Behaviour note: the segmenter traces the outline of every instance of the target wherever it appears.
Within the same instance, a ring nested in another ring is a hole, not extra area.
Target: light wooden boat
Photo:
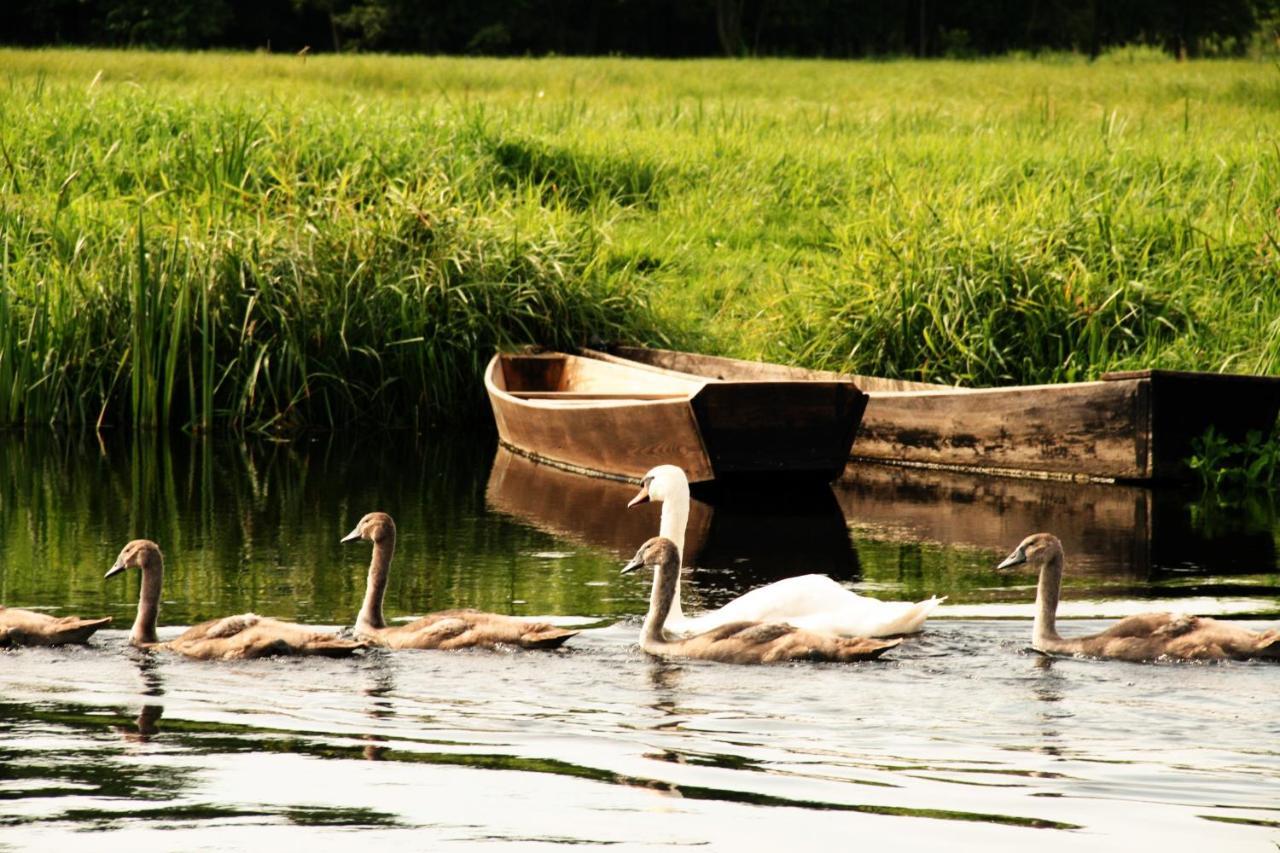
[[[585,349],[579,356],[555,352],[497,354],[488,365],[484,380],[502,444],[518,452],[581,473],[637,481],[653,466],[672,463],[684,469],[691,483],[771,477],[831,481],[842,472],[867,398],[849,378],[740,378],[724,380],[630,362]]]
[[[612,347],[612,358],[719,380],[771,379],[776,381],[851,380],[870,397],[852,451],[852,459],[1013,475],[1033,475],[1108,481],[1178,480],[1187,474],[1186,459],[1192,452],[1192,442],[1209,428],[1237,443],[1252,429],[1269,435],[1280,412],[1280,378],[1158,370],[1109,373],[1097,381],[1064,384],[974,389],[810,370],[648,348]]]

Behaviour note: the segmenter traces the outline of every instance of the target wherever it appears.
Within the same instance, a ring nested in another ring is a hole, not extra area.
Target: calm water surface
[[[1279,616],[1275,508],[1258,500],[1229,506],[1144,489],[988,480],[875,468],[813,493],[699,493],[691,514],[686,607],[714,606],[758,583],[814,569],[884,598],[949,594],[943,617],[877,664],[750,667],[654,661],[635,646],[649,578],[618,575],[621,561],[657,529],[656,507],[624,510],[633,486],[572,477],[493,450],[491,440],[455,436],[342,438],[295,445],[94,441],[41,435],[0,437],[0,603],[117,618],[88,648],[0,651],[0,849],[60,849],[86,842],[100,849],[346,848],[365,840],[413,847],[603,845],[616,849],[896,846],[905,849],[953,848],[1277,850],[1280,839],[1280,667],[1262,664],[1142,665],[1042,658],[1026,651],[1034,578],[991,569],[1026,533],[1048,528],[1063,537],[1070,564],[1064,611],[1089,617],[1065,623],[1064,631],[1097,630],[1101,618],[1166,605],[1273,625]],[[595,624],[561,653],[370,652],[355,660],[201,663],[129,650],[124,638],[139,592],[137,575],[101,580],[123,542],[143,534],[159,541],[168,559],[161,637],[204,618],[249,610],[327,625],[349,625],[362,595],[369,548],[337,542],[370,509],[391,511],[401,531],[386,607],[392,619],[456,605]]]

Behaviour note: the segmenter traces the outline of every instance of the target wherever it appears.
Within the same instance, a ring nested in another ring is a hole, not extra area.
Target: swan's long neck
[[[395,546],[395,531],[386,531],[381,539],[374,541],[372,557],[369,569],[365,596],[361,610],[357,619],[357,627],[380,629],[386,627],[382,606],[389,575],[389,569]]]
[[[641,647],[647,650],[664,645],[667,641],[664,626],[677,598],[680,571],[678,557],[674,555],[655,569],[649,608],[642,629],[640,640]]]
[[[163,560],[160,554],[147,550],[141,557],[141,576],[142,580],[137,613],[130,635],[130,641],[134,644],[152,644],[158,642],[156,631],[159,605],[164,573]]]
[[[1061,550],[1055,549],[1040,570],[1037,594],[1037,607],[1033,629],[1033,645],[1039,648],[1048,643],[1059,642],[1063,639],[1056,632],[1056,611],[1058,607],[1063,569],[1063,556]]]
[[[674,489],[676,493],[663,500],[660,522],[659,536],[669,539],[676,545],[678,560],[675,573],[674,592],[670,605],[671,616],[678,620],[685,620],[681,605],[680,582],[680,568],[683,564],[683,557],[687,525],[690,508],[690,498],[687,485],[682,489]]]

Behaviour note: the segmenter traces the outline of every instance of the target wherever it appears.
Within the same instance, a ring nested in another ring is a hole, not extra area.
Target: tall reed
[[[861,63],[779,61],[469,60],[355,56],[337,57],[0,50],[0,424],[48,423],[281,432],[360,423],[408,425],[486,417],[477,378],[492,350],[530,341],[560,348],[608,337],[921,379],[992,384],[1086,378],[1117,367],[1155,366],[1273,372],[1280,370],[1276,199],[1280,197],[1280,150],[1272,130],[1280,104],[1280,74],[1253,62],[1085,62],[1079,59]]]

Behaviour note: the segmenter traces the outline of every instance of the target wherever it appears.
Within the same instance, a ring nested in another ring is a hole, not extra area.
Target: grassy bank
[[[557,346],[609,336],[824,367],[943,381],[998,383],[1078,378],[1133,365],[1280,373],[1280,298],[1276,212],[1280,199],[1280,72],[1266,63],[1180,63],[1145,55],[970,63],[761,61],[495,60],[0,51],[0,423],[101,423],[279,430],[360,422],[409,424],[483,414],[475,379],[492,348],[530,340]]]

